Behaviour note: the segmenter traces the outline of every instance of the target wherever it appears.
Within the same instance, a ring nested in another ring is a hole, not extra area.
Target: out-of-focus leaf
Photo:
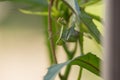
[[[36,6],[39,5],[40,6],[44,6],[44,8],[48,6],[48,4],[47,0],[0,0],[1,1],[7,1],[19,3],[28,4]]]
[[[48,12],[47,11],[45,12],[36,11],[36,12],[28,10],[23,9],[19,9],[19,11],[25,14],[36,15],[44,16],[48,16]],[[50,14],[53,16],[55,16],[55,14],[53,13]]]
[[[59,17],[62,17],[67,21],[69,18],[70,13],[68,8],[67,5],[62,2],[62,0],[59,0],[58,9],[57,9],[59,12]]]
[[[55,77],[65,65],[77,65],[82,67],[97,75],[100,76],[100,62],[101,60],[96,56],[91,53],[88,53],[88,54],[81,56],[78,57],[72,60],[65,62],[66,63],[56,64],[54,65],[49,68],[47,73],[45,77],[44,76],[44,80],[54,80]]]
[[[80,4],[80,7],[84,7],[92,5],[97,3],[101,1],[102,0],[88,0],[88,1],[82,4]]]
[[[100,22],[103,22],[101,20],[103,19],[98,16],[90,13],[87,13],[90,17]]]
[[[78,4],[76,1],[77,0],[63,0],[63,2],[64,2],[68,5],[71,10],[72,8],[72,10],[76,15],[76,20],[77,18],[79,23],[80,21],[80,20],[86,25],[90,33],[95,39],[98,43],[100,43],[100,39],[101,35],[98,29],[97,28],[97,27],[92,20],[92,18],[85,12],[83,12],[85,11],[81,9],[81,11]]]

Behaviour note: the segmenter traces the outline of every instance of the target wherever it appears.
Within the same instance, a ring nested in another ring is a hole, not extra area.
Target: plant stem
[[[84,54],[83,45],[83,35],[84,37],[83,32],[81,32],[80,35],[79,41],[80,51],[80,55],[83,55]]]
[[[76,80],[80,80],[82,75],[82,71],[83,69],[84,68],[80,67],[79,76],[78,74],[78,79]],[[82,56],[84,53],[83,52],[83,42],[82,45],[82,46],[80,46]],[[80,42],[80,38],[79,40],[79,46],[80,44],[81,45]],[[83,37],[83,36],[82,35],[82,37]]]
[[[67,80],[68,77],[71,69],[71,65],[68,65],[66,68],[66,70],[62,80]]]
[[[74,49],[71,51],[70,52],[66,44],[63,44],[63,48],[67,55],[69,61],[70,60],[74,57],[74,56],[76,52],[77,48],[77,43],[76,41]]]
[[[76,52],[77,48],[77,41],[75,44],[75,49],[74,47],[73,51],[69,51],[67,45],[65,43],[63,46],[64,49],[67,54],[68,58],[68,60],[71,60],[74,56]],[[65,73],[62,79],[60,80],[67,80],[70,72],[71,70],[71,65],[68,65],[66,68]]]
[[[58,8],[58,4],[59,0],[56,0],[56,5],[55,3],[56,9]]]
[[[83,33],[84,32],[80,33],[79,44],[80,48],[80,52],[81,54],[79,55],[84,55],[84,50],[83,47],[84,49],[83,44],[84,39],[83,36],[84,36]],[[81,80],[82,73],[83,69],[84,68],[80,67],[79,75],[78,76],[78,80]],[[81,29],[82,23],[80,23],[80,31]]]
[[[80,80],[82,75],[83,68],[81,67],[80,66],[79,76],[78,74],[78,79],[76,80]]]
[[[53,38],[51,38],[53,34],[52,29],[52,21],[51,17],[52,7],[54,0],[50,0],[50,2],[48,8],[48,31],[50,39],[50,45],[52,52],[53,57],[54,59],[54,63],[57,64],[56,54],[55,51],[55,47],[54,43]]]
[[[80,40],[83,40],[83,34],[82,32],[81,38],[80,36],[79,43],[82,56],[83,54],[84,56],[83,45],[83,41],[82,42],[81,44]],[[79,76],[78,74],[78,79],[76,80],[80,80],[82,75],[83,68],[81,67],[80,66]]]

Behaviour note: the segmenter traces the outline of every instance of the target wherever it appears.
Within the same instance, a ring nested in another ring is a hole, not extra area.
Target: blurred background
[[[44,75],[46,74],[47,70],[50,65],[50,62],[47,48],[46,44],[45,29],[45,25],[46,25],[43,21],[43,17],[35,15],[27,15],[22,13],[18,10],[18,6],[22,6],[23,7],[22,5],[15,4],[8,2],[0,2],[0,80],[43,80]],[[93,41],[86,38],[85,43],[86,44],[88,44],[84,46],[85,48],[86,53],[92,51],[93,53],[97,53],[96,55],[102,59],[102,50],[98,44]],[[93,5],[88,7],[86,10],[87,11],[94,14],[99,15],[103,18],[103,16],[104,8],[103,3],[98,3],[97,5]],[[84,70],[83,72],[82,79],[80,80],[102,80],[101,78],[86,70]],[[66,56],[63,51],[61,46],[60,46],[58,47],[57,48],[57,56],[59,63],[64,62],[65,62]],[[71,71],[69,80],[77,80],[77,76],[79,68],[78,66],[73,66]],[[95,23],[100,27],[98,27],[102,34],[103,32],[103,27],[99,22],[95,21]],[[75,55],[79,55],[79,53]],[[58,79],[56,78],[56,80],[60,80]]]

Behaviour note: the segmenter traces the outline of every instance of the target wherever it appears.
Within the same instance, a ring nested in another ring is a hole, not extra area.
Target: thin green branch
[[[83,36],[84,36],[83,32],[81,32],[79,37],[79,41],[80,51],[80,55],[84,55],[84,49],[83,44],[84,40]],[[81,80],[83,68],[81,67],[80,66],[79,76],[78,74],[78,79],[76,80]],[[79,29],[81,30],[82,23],[80,23],[80,25]]]
[[[71,51],[69,51],[67,45],[65,44],[63,44],[63,48],[67,55],[69,60],[73,58],[76,52],[77,48],[77,43],[76,41],[74,49]]]
[[[56,3],[55,5],[57,9],[58,8],[58,4],[59,0],[56,0],[55,4]]]
[[[79,40],[79,42],[81,53],[81,55],[84,55],[83,47],[83,32]],[[78,79],[76,80],[81,80],[82,73],[83,69],[84,68],[80,67],[79,76],[78,74]],[[80,41],[81,39],[82,41],[82,42]]]
[[[62,80],[67,80],[70,72],[71,70],[71,65],[68,65],[66,68],[66,70]]]
[[[63,46],[64,49],[67,54],[68,58],[68,60],[71,60],[74,56],[76,52],[77,48],[77,43],[76,41],[74,49],[71,51],[69,51],[67,45],[65,43]],[[66,68],[65,72],[61,80],[67,80],[70,72],[71,70],[71,65],[68,65]]]
[[[81,80],[82,73],[83,69],[84,68],[80,67],[79,76],[78,74],[78,79],[76,80]]]
[[[58,74],[60,79],[63,80],[63,75],[60,73]]]
[[[79,42],[80,50],[80,54],[83,55],[84,54],[83,43],[83,35],[84,37],[83,32],[80,33]]]
[[[52,7],[54,0],[50,0],[48,8],[48,29],[49,37],[52,37],[53,33],[52,28],[52,21],[51,17]],[[50,38],[50,44],[52,52],[53,57],[54,59],[54,63],[57,64],[56,54],[55,51],[55,47],[53,38]]]

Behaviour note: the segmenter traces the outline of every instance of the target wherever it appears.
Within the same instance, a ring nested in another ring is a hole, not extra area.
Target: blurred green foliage
[[[100,63],[101,59],[98,57],[93,54],[95,53],[85,53],[84,45],[85,46],[86,46],[84,43],[85,39],[83,38],[85,37],[97,43],[98,46],[99,44],[101,48],[101,38],[102,36],[100,31],[98,28],[98,27],[93,20],[97,20],[102,26],[102,22],[101,17],[102,16],[96,15],[87,11],[86,12],[86,7],[91,6],[96,4],[97,6],[99,2],[103,2],[100,0],[55,0],[53,5],[51,9],[53,11],[49,12],[47,11],[50,1],[46,0],[0,0],[1,1],[8,1],[13,3],[22,4],[25,6],[23,7],[17,7],[20,12],[24,14],[31,15],[41,16],[43,17],[43,21],[45,25],[45,27],[42,27],[45,29],[45,33],[47,45],[50,55],[51,66],[54,62],[53,60],[55,56],[52,55],[52,52],[49,40],[51,39],[52,39],[56,50],[57,46],[62,46],[66,53],[68,58],[68,61],[64,63],[58,64],[56,64],[48,69],[48,72],[45,77],[44,80],[54,80],[55,77],[58,73],[61,80],[68,80],[68,76],[70,72],[72,64],[73,65],[77,65],[81,68],[78,76],[78,80],[81,78],[82,70],[83,68],[99,76],[101,76],[100,73]],[[53,36],[48,36],[48,25],[47,18],[49,17],[52,16],[51,18],[52,18],[51,24],[52,24],[52,35]],[[69,46],[69,43],[75,43],[76,45],[73,51],[69,50],[67,46]],[[80,54],[81,55],[74,59],[76,53],[77,47],[78,44],[79,46]],[[67,67],[64,73],[65,74],[60,74],[60,70],[66,65],[67,65]],[[62,22],[57,22],[59,18],[62,18]],[[51,13],[52,14],[48,16],[49,13]],[[88,34],[87,36],[85,35]],[[47,38],[49,37],[49,39]],[[96,52],[95,54],[97,54]]]

